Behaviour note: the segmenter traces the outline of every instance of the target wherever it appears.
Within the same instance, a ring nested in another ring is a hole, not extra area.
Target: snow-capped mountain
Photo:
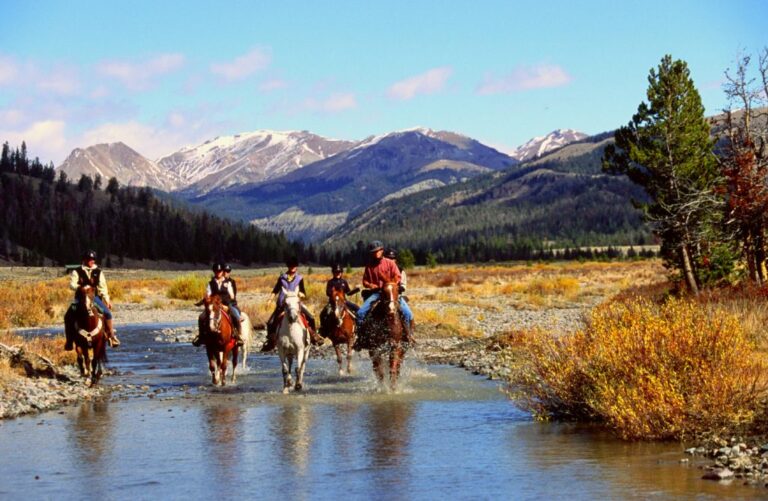
[[[195,147],[185,148],[173,154],[160,159],[157,164],[181,183],[175,188],[190,194],[204,194],[211,191],[248,183],[257,183],[280,176],[353,147],[357,142],[329,139],[304,131],[290,131],[284,132],[265,130],[260,130],[252,132],[215,138]]]
[[[97,144],[84,149],[78,148],[72,151],[68,157],[58,168],[66,173],[69,179],[75,182],[84,174],[94,178],[98,173],[105,184],[110,178],[115,177],[121,185],[136,186],[147,186],[168,191],[178,186],[178,180],[164,168],[149,160],[121,142],[105,144]]]
[[[524,144],[518,147],[514,152],[510,153],[511,156],[522,162],[541,156],[548,152],[566,145],[570,143],[584,139],[589,136],[588,135],[572,129],[558,129],[544,136],[538,137],[534,137]]]

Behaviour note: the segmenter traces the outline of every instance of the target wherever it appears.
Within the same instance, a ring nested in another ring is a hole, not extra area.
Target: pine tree
[[[629,124],[615,132],[615,145],[606,146],[602,167],[608,172],[626,174],[631,180],[644,188],[651,200],[646,203],[637,203],[643,210],[646,219],[654,225],[655,231],[661,238],[667,264],[682,272],[686,285],[693,294],[698,294],[700,282],[697,272],[697,258],[702,255],[723,201],[715,192],[720,181],[713,149],[714,145],[699,94],[693,83],[686,63],[666,55],[656,69],[651,69],[648,79],[647,102],[642,102]]]

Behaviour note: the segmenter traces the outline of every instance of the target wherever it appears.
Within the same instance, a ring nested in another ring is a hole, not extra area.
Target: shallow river
[[[410,358],[405,365],[402,390],[395,394],[378,392],[367,359],[356,359],[358,371],[353,377],[336,376],[335,360],[310,359],[305,392],[283,396],[277,356],[249,356],[248,367],[234,386],[211,388],[204,353],[188,344],[158,342],[147,328],[121,329],[122,348],[111,352],[110,365],[122,374],[108,377],[104,383],[149,385],[151,397],[145,392],[106,401],[89,403],[0,423],[0,499],[213,499],[242,497],[256,499],[583,499],[756,498],[768,494],[765,488],[702,481],[698,467],[681,465],[681,444],[629,444],[587,427],[536,423],[507,400],[497,384],[454,367],[426,365]]]

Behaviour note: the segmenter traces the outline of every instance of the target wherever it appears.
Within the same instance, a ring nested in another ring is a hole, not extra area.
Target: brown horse
[[[107,339],[102,316],[94,302],[94,287],[87,288],[79,287],[76,292],[76,299],[75,320],[76,334],[74,340],[78,366],[87,386],[91,386],[97,383],[103,373],[104,364],[107,360],[106,351]]]
[[[351,364],[353,351],[352,347],[355,341],[355,328],[356,324],[354,314],[348,309],[346,296],[343,290],[334,287],[330,299],[330,303],[332,307],[332,313],[328,318],[328,324],[325,329],[326,335],[331,341],[336,352],[337,362],[339,366],[339,376],[344,374],[341,345],[347,344],[347,373],[352,375],[352,366]]]
[[[363,325],[364,332],[360,335],[368,338],[367,344],[375,373],[379,382],[383,383],[385,375],[384,357],[389,356],[389,380],[392,391],[396,389],[401,364],[406,351],[404,340],[404,331],[399,307],[398,284],[394,282],[388,282],[381,288],[379,300],[367,316]]]
[[[213,385],[225,386],[228,360],[231,353],[232,361],[232,383],[236,383],[236,371],[238,356],[238,347],[233,332],[232,322],[219,295],[213,295],[204,299],[207,318],[206,332],[200,332],[200,337],[206,348]]]

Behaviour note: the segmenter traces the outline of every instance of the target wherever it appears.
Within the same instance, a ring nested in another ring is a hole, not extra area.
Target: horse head
[[[346,297],[344,292],[342,289],[333,287],[332,296],[332,302],[334,306],[334,313],[337,323],[339,326],[342,324],[344,316],[346,312]]]
[[[283,287],[284,303],[283,302],[285,314],[290,322],[297,322],[300,318],[300,299],[297,291],[289,291],[284,288]]]
[[[380,301],[386,305],[388,315],[396,315],[399,310],[399,288],[397,282],[387,282],[381,289]]]
[[[95,291],[93,287],[87,286],[79,286],[76,291],[75,296],[78,306],[78,311],[81,316],[94,316],[94,303]]]
[[[219,332],[221,320],[221,304],[222,306],[221,296],[217,294],[214,294],[205,298],[204,301],[205,308],[208,316],[209,328],[211,332]]]

